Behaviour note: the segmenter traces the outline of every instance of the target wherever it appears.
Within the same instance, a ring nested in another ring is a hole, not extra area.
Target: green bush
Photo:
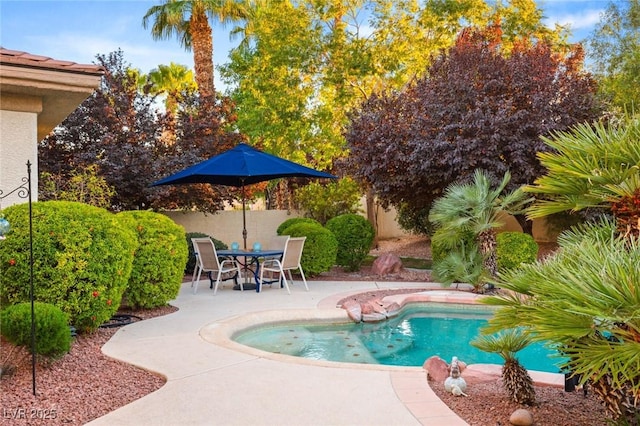
[[[431,238],[431,253],[433,265],[445,258],[453,251],[459,252],[463,246],[467,248],[476,245],[475,236],[472,232],[461,233],[455,242],[449,241],[442,237],[442,233],[438,230],[436,230]]]
[[[330,269],[335,263],[338,244],[336,238],[332,232],[318,224],[306,223],[298,223],[286,228],[286,233],[292,237],[307,237],[305,243],[301,260],[301,265],[306,276],[315,276]]]
[[[360,201],[362,193],[357,183],[353,179],[346,177],[326,183],[313,182],[300,188],[295,191],[294,196],[295,200],[301,205],[302,210],[306,211],[308,216],[316,220],[322,224],[326,224],[329,219],[344,214],[359,212]]]
[[[538,250],[538,245],[531,235],[520,232],[504,232],[497,235],[497,245],[496,249],[497,263],[499,271],[504,271],[518,267],[523,263],[533,263],[537,260]]]
[[[328,220],[325,227],[334,233],[338,243],[336,259],[336,264],[342,266],[349,271],[356,271],[360,269],[363,261],[369,252],[375,236],[375,231],[372,225],[362,216],[355,214],[344,214]]]
[[[135,253],[132,270],[124,296],[128,305],[134,308],[152,308],[165,305],[177,296],[181,285],[188,253],[185,243],[185,229],[166,216],[152,211],[125,211],[116,215],[126,226],[136,232],[138,241],[138,247]]]
[[[55,305],[68,315],[70,323],[79,331],[90,331],[109,320],[118,309],[132,269],[133,257],[137,244],[135,234],[121,225],[115,215],[103,209],[75,202],[57,201],[33,202],[33,262],[35,299]],[[2,211],[12,225],[12,231],[0,244],[0,305],[5,306],[29,301],[29,220],[28,203],[8,207]]]
[[[193,238],[204,238],[209,237],[213,242],[216,250],[225,250],[229,248],[225,243],[210,236],[204,233],[196,232],[186,233],[186,242],[188,250],[188,259],[185,267],[184,274],[190,274],[194,273],[196,260],[195,259],[195,254],[192,241],[190,240]]]
[[[301,217],[295,217],[286,220],[279,225],[276,231],[277,235],[286,235],[285,230],[289,227],[295,224],[301,223],[314,224],[322,227],[322,224],[316,220],[311,218]]]
[[[48,303],[34,302],[35,344],[35,354],[51,357],[60,357],[69,351],[71,343],[71,335],[67,315],[57,307]],[[0,312],[1,332],[6,339],[15,345],[27,347],[31,353],[32,347],[31,340],[32,322],[30,302],[22,302],[8,307]]]

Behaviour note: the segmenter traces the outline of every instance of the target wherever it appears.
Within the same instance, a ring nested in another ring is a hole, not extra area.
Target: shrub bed
[[[133,255],[137,245],[135,234],[121,225],[115,215],[103,209],[76,202],[47,201],[33,203],[33,249],[34,295],[36,300],[55,305],[68,315],[69,322],[80,331],[91,331],[110,319],[118,309],[132,269]],[[12,229],[0,246],[0,305],[6,306],[29,301],[30,264],[29,253],[30,240],[28,204],[19,204],[3,209],[3,213],[12,224]]]
[[[152,308],[162,306],[177,296],[181,285],[188,253],[185,243],[185,232],[183,227],[178,225],[165,215],[149,211],[129,211],[116,214],[118,218],[137,235],[138,247],[135,253],[132,270],[124,296],[126,303],[133,308]]]

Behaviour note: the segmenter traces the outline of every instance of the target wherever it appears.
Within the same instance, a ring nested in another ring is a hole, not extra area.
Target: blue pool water
[[[499,355],[480,351],[467,343],[477,337],[492,313],[485,307],[454,307],[443,304],[418,304],[404,310],[401,315],[383,322],[371,323],[328,325],[302,324],[283,324],[256,328],[245,331],[234,337],[237,342],[266,351],[320,360],[401,366],[422,366],[427,358],[436,355],[449,362],[454,355],[467,364],[488,363],[501,365],[503,361]],[[529,346],[515,355],[524,367],[530,370],[558,373],[561,359],[553,355],[557,352],[536,343]]]

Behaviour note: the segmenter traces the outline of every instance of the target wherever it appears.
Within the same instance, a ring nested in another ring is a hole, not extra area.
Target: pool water
[[[483,352],[467,343],[480,334],[480,330],[491,316],[491,311],[485,307],[461,306],[455,307],[443,304],[418,304],[409,308],[405,308],[400,316],[382,322],[370,323],[324,325],[295,323],[265,326],[245,331],[235,336],[234,340],[242,344],[266,351],[319,360],[399,366],[422,366],[427,358],[436,355],[448,362],[454,356],[468,364],[486,363],[503,365],[503,359],[497,354]],[[532,370],[559,373],[562,359],[555,356],[556,352],[538,343],[530,345],[515,355],[525,368]]]

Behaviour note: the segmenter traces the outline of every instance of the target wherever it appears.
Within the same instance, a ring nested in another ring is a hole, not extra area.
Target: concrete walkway
[[[168,381],[161,389],[93,421],[90,425],[384,425],[408,425],[453,426],[466,424],[438,399],[427,384],[424,369],[416,367],[357,366],[353,364],[317,362],[272,354],[242,347],[229,340],[229,333],[241,325],[255,320],[270,321],[313,312],[322,317],[347,318],[344,310],[335,308],[335,302],[349,293],[388,288],[424,287],[425,283],[337,282],[309,281],[310,292],[306,292],[298,281],[292,287],[290,296],[282,289],[266,287],[261,293],[232,291],[229,286],[219,289],[216,296],[202,282],[196,295],[192,294],[190,284],[183,284],[180,294],[172,304],[180,308],[177,313],[132,324],[119,330],[102,349],[106,355],[164,375]]]

